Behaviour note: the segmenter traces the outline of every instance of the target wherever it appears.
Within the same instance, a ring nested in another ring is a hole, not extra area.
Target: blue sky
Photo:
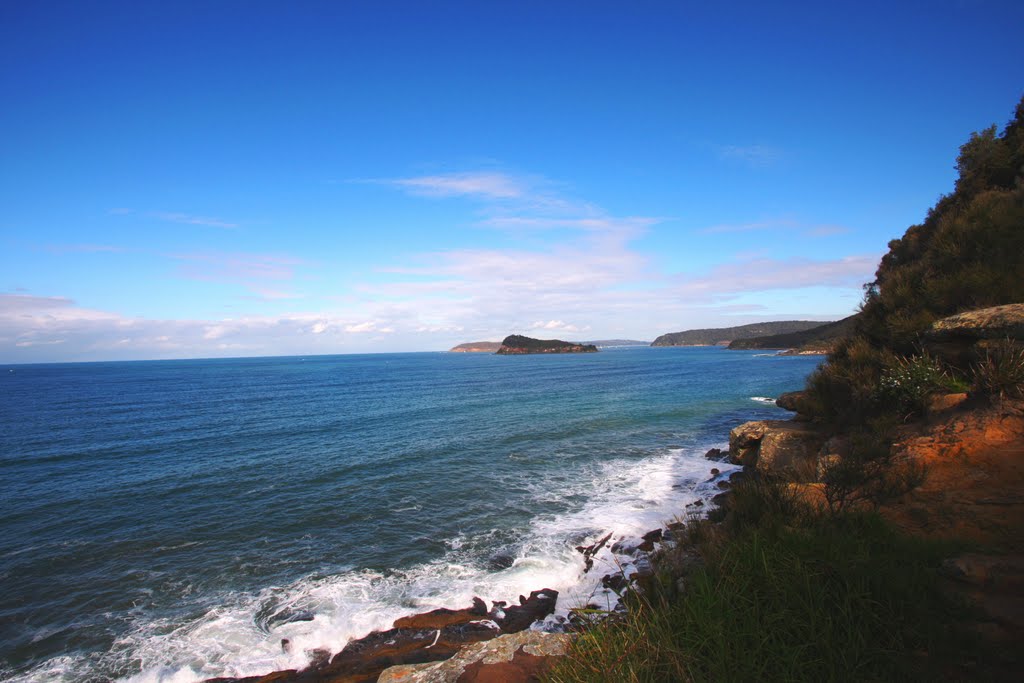
[[[570,339],[651,338],[666,331],[788,318],[833,319],[851,314],[889,241],[920,220],[939,195],[952,189],[956,151],[974,130],[1006,122],[1024,90],[1024,3],[940,0],[929,2],[772,3],[610,2],[32,2],[0,5],[0,126],[0,362],[20,362],[432,350],[513,333]]]

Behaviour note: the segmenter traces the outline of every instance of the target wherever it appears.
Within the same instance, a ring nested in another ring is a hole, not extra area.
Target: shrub
[[[937,360],[926,354],[907,357],[897,357],[894,363],[883,372],[873,397],[880,410],[895,411],[901,417],[901,421],[906,422],[909,418],[923,414],[927,407],[928,398],[936,392],[958,388],[955,381]]]
[[[947,601],[938,588],[934,571],[949,547],[899,535],[874,515],[817,516],[809,514],[790,519],[770,515],[727,534],[716,535],[713,545],[701,548],[707,563],[682,577],[684,590],[657,591],[632,605],[623,620],[600,624],[581,635],[547,679],[556,682],[614,680],[644,682],[679,681],[859,681],[938,680],[947,678],[952,666],[976,657],[975,642],[958,627],[964,611]],[[740,502],[745,509],[776,509],[778,492],[764,486],[736,490],[737,497],[767,496],[768,500]]]
[[[993,398],[1024,398],[1024,348],[1007,339],[987,349],[984,358],[972,368],[972,392],[978,395]]]

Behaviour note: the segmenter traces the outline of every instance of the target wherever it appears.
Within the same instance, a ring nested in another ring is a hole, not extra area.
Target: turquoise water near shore
[[[312,647],[332,649],[412,611],[468,604],[473,595],[503,601],[545,586],[562,591],[560,610],[589,599],[593,587],[573,546],[605,532],[642,533],[683,510],[686,504],[716,493],[703,452],[726,441],[729,428],[745,420],[786,416],[763,398],[798,388],[821,359],[709,348],[643,348],[607,349],[597,354],[516,357],[437,353],[4,366],[0,372],[0,678],[29,681],[108,679],[186,681],[221,675],[250,675],[303,665]],[[290,654],[280,651],[284,636],[295,644]]]

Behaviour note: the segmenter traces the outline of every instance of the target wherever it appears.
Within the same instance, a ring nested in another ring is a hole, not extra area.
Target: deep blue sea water
[[[561,590],[560,611],[593,598],[596,571],[586,576],[575,545],[604,533],[640,534],[716,492],[703,452],[726,441],[729,429],[742,421],[787,415],[760,398],[799,388],[820,359],[718,349],[640,347],[578,355],[524,356],[436,353],[0,366],[0,679],[190,681],[220,675],[252,675],[305,664],[310,648],[339,649],[345,642],[413,611],[468,604],[473,595],[503,601],[545,587]],[[283,636],[294,644],[291,654],[280,651]]]

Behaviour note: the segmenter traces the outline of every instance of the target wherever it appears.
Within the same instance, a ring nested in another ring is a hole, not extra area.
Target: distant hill
[[[855,326],[856,314],[838,321],[828,323],[801,331],[735,340],[729,344],[728,349],[791,349],[798,354],[828,353],[838,340],[851,334]]]
[[[470,342],[460,344],[450,349],[449,352],[472,353],[496,353],[501,346],[501,342],[480,341],[478,342]]]
[[[698,329],[660,335],[650,346],[701,346],[728,343],[736,340],[778,335],[803,331],[824,325],[822,321],[776,321],[749,324],[735,327],[721,328]]]
[[[599,351],[595,345],[570,342],[558,340],[540,340],[518,335],[510,335],[504,339],[496,353],[502,355],[538,354],[543,353],[588,353]]]
[[[651,342],[626,339],[611,339],[609,340],[603,340],[583,341],[578,343],[588,345],[593,345],[599,347],[639,346],[649,346]]]

